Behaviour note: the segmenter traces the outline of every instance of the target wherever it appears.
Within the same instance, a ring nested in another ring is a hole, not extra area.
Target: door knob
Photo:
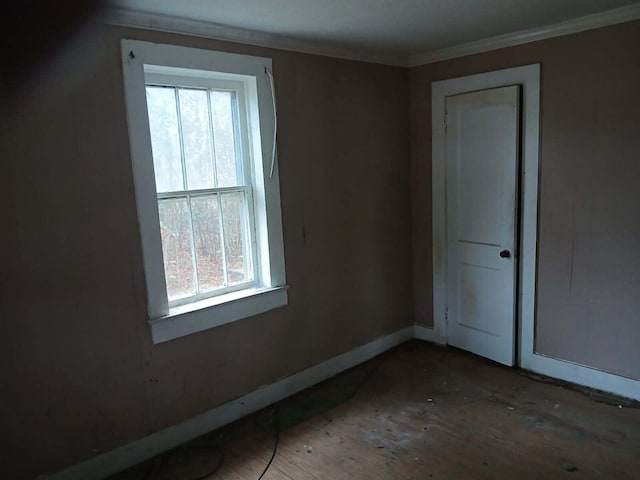
[[[509,258],[511,255],[510,251],[507,249],[500,251],[499,256],[502,258]]]

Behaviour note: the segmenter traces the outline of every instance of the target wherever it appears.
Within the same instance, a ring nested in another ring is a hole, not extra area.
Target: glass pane
[[[252,280],[251,265],[251,260],[247,246],[249,239],[247,235],[247,208],[244,192],[236,192],[234,193],[222,194],[221,199],[223,219],[226,259],[229,285]]]
[[[164,267],[169,300],[171,300],[195,294],[195,276],[193,268],[192,244],[188,204],[186,198],[159,200],[159,212],[164,262]]]
[[[157,192],[183,190],[183,184],[177,114],[174,89],[166,87],[146,87],[147,101],[156,185]]]
[[[200,292],[207,292],[224,286],[224,270],[219,217],[218,200],[216,195],[192,198],[191,202],[192,206],[194,235]]]
[[[238,170],[236,161],[235,140],[233,124],[233,92],[210,91],[210,95],[213,121],[213,127],[218,187],[234,186],[239,185],[238,178],[239,180]]]
[[[209,111],[206,90],[178,89],[180,108],[180,118],[182,129],[185,166],[186,170],[188,189],[214,188],[214,178],[211,136],[211,130],[209,124]]]

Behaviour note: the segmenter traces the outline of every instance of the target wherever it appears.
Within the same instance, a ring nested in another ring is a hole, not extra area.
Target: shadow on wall
[[[58,2],[52,2],[44,0],[29,0],[31,1],[14,2],[4,5],[0,19],[0,41],[2,45],[3,68],[0,74],[0,90],[7,101],[17,98],[37,74],[42,65],[48,66],[53,58],[66,46],[70,44],[73,37],[87,25],[90,19],[100,13],[107,3],[103,0],[71,0],[64,3],[64,7]]]

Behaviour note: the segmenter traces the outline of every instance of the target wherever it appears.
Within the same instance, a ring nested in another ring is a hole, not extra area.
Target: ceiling
[[[115,7],[131,12],[140,12],[210,23],[266,34],[328,49],[345,49],[367,53],[408,58],[426,52],[438,50],[502,35],[533,29],[638,3],[637,0],[179,0],[111,0]]]

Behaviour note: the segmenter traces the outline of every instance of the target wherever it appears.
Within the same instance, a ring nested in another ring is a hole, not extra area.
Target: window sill
[[[177,307],[171,309],[169,315],[148,321],[151,327],[153,343],[158,344],[245,318],[269,311],[288,304],[287,287],[274,287],[272,288],[256,288],[235,292]]]

